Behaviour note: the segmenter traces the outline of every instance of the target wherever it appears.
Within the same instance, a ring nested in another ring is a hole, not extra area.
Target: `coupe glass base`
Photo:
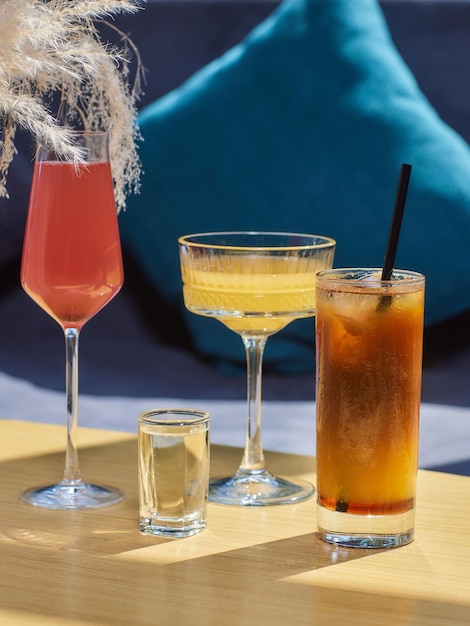
[[[116,488],[105,486],[99,486],[85,483],[81,482],[70,483],[64,482],[49,486],[32,488],[25,491],[20,494],[20,499],[28,504],[42,508],[63,510],[72,509],[90,509],[101,508],[116,504],[120,502],[124,499],[124,493]]]
[[[251,506],[259,506],[289,504],[301,501],[313,495],[315,489],[309,482],[299,481],[294,483],[281,478],[275,477],[266,470],[259,472],[248,472],[239,469],[234,476],[220,479],[210,483],[208,500],[214,503],[230,505]]]

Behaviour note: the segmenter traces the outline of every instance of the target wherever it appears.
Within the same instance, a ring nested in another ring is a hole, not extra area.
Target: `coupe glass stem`
[[[247,431],[246,444],[242,461],[239,470],[243,472],[252,473],[258,473],[265,470],[265,462],[261,439],[261,407],[262,385],[262,364],[265,345],[267,340],[267,336],[248,336],[244,335],[242,337],[246,352],[247,368],[247,416],[248,420]]]
[[[77,438],[78,410],[78,353],[79,331],[74,328],[67,328],[64,332],[65,336],[66,356],[66,392],[67,414],[67,441],[65,466],[63,482],[76,484],[81,482],[78,453]]]

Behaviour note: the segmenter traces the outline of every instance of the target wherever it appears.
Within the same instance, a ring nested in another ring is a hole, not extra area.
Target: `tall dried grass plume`
[[[110,138],[110,153],[118,211],[124,207],[127,193],[139,190],[140,167],[137,149],[139,134],[136,122],[136,103],[140,93],[141,67],[138,52],[123,32],[117,45],[103,39],[103,24],[114,30],[113,21],[115,14],[133,13],[142,8],[142,0],[0,0],[0,196],[8,196],[7,179],[9,166],[15,154],[15,132],[19,126],[30,132],[37,141],[47,145],[67,158],[80,159],[71,141],[71,134],[75,129],[108,130]],[[137,65],[133,72],[130,67],[133,58]]]

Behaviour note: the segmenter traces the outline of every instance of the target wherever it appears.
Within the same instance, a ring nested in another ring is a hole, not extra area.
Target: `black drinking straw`
[[[396,196],[393,215],[383,267],[381,280],[386,281],[390,280],[393,270],[403,215],[408,186],[412,166],[404,163],[401,167]],[[391,296],[384,295],[379,298],[377,309],[378,313],[386,310],[393,300]]]
[[[383,267],[381,279],[383,281],[390,280],[393,271],[398,243],[405,204],[412,165],[403,163],[401,167],[396,196],[392,220]]]

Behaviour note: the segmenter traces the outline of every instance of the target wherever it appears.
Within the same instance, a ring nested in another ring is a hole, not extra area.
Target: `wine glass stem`
[[[66,355],[66,392],[67,414],[67,438],[66,457],[64,475],[63,481],[69,483],[76,483],[81,482],[78,456],[77,435],[78,405],[78,350],[79,330],[72,328],[68,328],[64,330],[65,335]]]
[[[265,470],[265,462],[261,439],[261,406],[262,384],[262,363],[264,350],[267,338],[266,336],[250,336],[242,336],[245,348],[247,361],[247,407],[248,419],[246,444],[242,461],[239,471],[251,473],[259,473]]]

